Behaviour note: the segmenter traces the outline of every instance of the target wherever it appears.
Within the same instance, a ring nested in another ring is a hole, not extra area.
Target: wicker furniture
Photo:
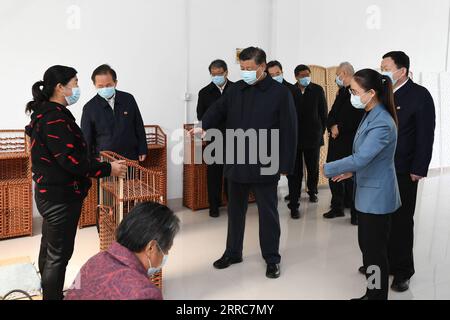
[[[163,196],[162,204],[167,204],[167,139],[166,135],[159,126],[153,125],[145,125],[148,149],[147,158],[141,165],[146,168],[156,171],[160,171],[162,175],[159,180],[159,185],[158,189]],[[98,210],[98,179],[92,179],[92,186],[87,197],[84,201],[81,215],[79,225],[80,228],[96,225],[97,224]]]
[[[188,135],[188,131],[192,129],[195,125],[191,124],[185,124],[184,127],[185,132],[184,145],[183,185],[183,205],[195,211],[209,208],[207,182],[207,166],[201,159],[203,151],[206,146],[206,141],[200,141],[192,136]],[[224,206],[227,202],[224,189],[223,191],[222,196],[222,203]],[[255,195],[251,192],[249,196],[249,202],[255,202]]]
[[[167,204],[167,136],[159,126],[155,125],[146,125],[145,128],[147,140],[148,149],[147,158],[141,165],[145,168],[161,172],[162,176],[158,190],[163,196],[163,204]]]
[[[135,161],[128,160],[112,152],[101,152],[102,161],[112,162],[118,160],[124,160],[128,168],[126,178],[108,177],[100,179],[99,198],[100,202],[99,211],[100,250],[106,250],[116,238],[116,229],[122,220],[131,210],[136,205],[141,202],[148,201],[153,201],[163,204],[164,200],[164,196],[160,189],[160,185],[163,174],[157,170],[153,170],[142,167]],[[151,280],[158,287],[162,288],[162,271],[154,276]]]
[[[27,139],[23,130],[0,130],[0,240],[22,236],[32,236],[32,185],[31,164]]]
[[[79,228],[83,228],[96,225],[97,224],[98,204],[98,179],[92,179],[92,185],[85,200],[84,200],[81,214],[79,222]]]

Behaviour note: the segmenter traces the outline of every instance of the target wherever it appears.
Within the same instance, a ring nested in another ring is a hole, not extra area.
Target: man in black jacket
[[[260,243],[263,257],[267,264],[266,277],[277,278],[281,275],[279,265],[281,258],[279,253],[280,227],[278,209],[277,185],[281,174],[290,174],[294,166],[297,137],[297,127],[295,119],[295,109],[292,96],[287,88],[272,79],[266,72],[266,53],[259,48],[249,47],[241,52],[240,57],[241,74],[244,81],[236,82],[226,94],[211,107],[202,118],[203,129],[207,130],[225,122],[227,131],[227,156],[224,173],[228,181],[229,202],[228,207],[228,232],[226,250],[223,256],[213,264],[216,269],[224,269],[233,264],[242,262],[243,241],[249,190],[254,191],[259,213]],[[261,153],[264,148],[271,153],[267,163]],[[241,140],[242,149],[234,145],[236,140]],[[251,161],[251,157],[257,157],[256,161]],[[250,137],[241,139],[244,134]],[[250,138],[253,132],[256,138]],[[255,153],[259,148],[259,157]],[[245,159],[242,163],[238,158]]]
[[[147,155],[147,143],[144,125],[138,106],[133,96],[128,93],[116,90],[117,82],[117,76],[115,71],[108,65],[100,65],[93,73],[91,78],[97,90],[98,94],[91,99],[84,107],[81,122],[81,128],[87,142],[89,151],[94,156],[98,156],[101,151],[113,151],[126,158],[134,160],[144,161]]]
[[[355,135],[364,114],[364,110],[360,110],[353,107],[350,100],[350,93],[349,91],[350,83],[354,74],[354,68],[349,62],[342,62],[339,66],[336,72],[336,82],[340,89],[337,94],[336,99],[328,115],[327,126],[329,134],[329,141],[327,158],[327,162],[339,160],[351,155]],[[353,201],[353,179],[348,179],[341,182],[334,182],[330,178],[329,184],[332,195],[331,206],[331,211],[324,214],[324,218],[331,219],[344,216],[344,207],[351,208],[351,223],[357,226],[357,216]]]
[[[291,93],[293,97],[295,106],[297,106],[300,98],[300,92],[296,87],[296,86],[290,83],[284,79],[283,70],[281,63],[279,61],[273,60],[275,61],[270,61],[267,65],[267,73],[275,80],[284,85],[288,88]]]
[[[402,207],[393,215],[389,245],[389,257],[390,273],[395,276],[391,287],[394,291],[402,292],[408,290],[410,278],[415,274],[413,255],[414,231],[414,217],[416,202],[418,183],[422,178],[426,177],[432,156],[435,125],[435,106],[431,95],[427,89],[415,83],[409,77],[410,59],[403,51],[395,51],[384,54],[380,69],[394,81],[394,95],[399,123],[399,129],[397,147],[395,158],[397,177],[402,203]]]
[[[297,109],[298,123],[298,143],[297,158],[294,173],[288,177],[289,189],[289,202],[288,206],[291,211],[291,215],[293,219],[299,219],[300,215],[298,210],[302,184],[303,174],[303,158],[305,162],[307,174],[307,187],[309,196],[311,202],[317,202],[319,172],[320,148],[324,143],[323,137],[326,127],[328,109],[324,91],[321,86],[311,82],[311,71],[309,67],[305,65],[300,65],[295,68],[295,76],[298,81],[296,85],[299,96]]]
[[[211,77],[211,83],[205,87],[201,89],[198,95],[197,114],[198,121],[201,121],[204,115],[211,106],[226,92],[233,83],[228,78],[228,71],[227,64],[222,60],[214,60],[208,67]],[[219,217],[219,208],[221,204],[222,194],[223,164],[215,163],[207,165],[207,180],[209,208],[209,215],[212,217]],[[216,129],[222,130],[224,132],[225,123],[220,123]],[[224,186],[226,189],[226,179],[224,182]]]

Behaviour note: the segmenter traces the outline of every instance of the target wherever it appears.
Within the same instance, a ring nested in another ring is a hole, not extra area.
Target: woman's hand
[[[111,176],[122,178],[125,178],[126,176],[127,171],[127,167],[124,160],[118,160],[120,161],[115,161],[111,163]]]
[[[348,179],[353,177],[353,173],[349,172],[351,173],[345,173],[338,176],[332,178],[332,181],[335,182],[340,182]]]

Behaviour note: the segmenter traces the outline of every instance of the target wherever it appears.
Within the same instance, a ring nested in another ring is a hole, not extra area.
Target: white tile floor
[[[265,277],[265,264],[261,257],[259,248],[257,210],[255,204],[249,207],[244,249],[244,263],[219,271],[212,268],[212,262],[223,254],[226,236],[227,218],[224,208],[220,219],[209,218],[207,211],[192,212],[182,207],[179,201],[174,201],[171,206],[178,214],[182,222],[182,230],[175,240],[164,275],[164,294],[166,299],[323,299],[346,299],[361,296],[364,291],[365,279],[356,272],[361,263],[361,257],[357,242],[357,228],[350,225],[349,217],[327,221],[321,215],[328,210],[331,193],[325,188],[320,191],[318,204],[310,204],[304,198],[301,205],[302,219],[298,221],[291,220],[285,203],[281,200],[279,206],[282,229],[281,245],[282,263],[282,276],[276,280],[270,280]],[[391,292],[390,299],[450,299],[450,173],[435,174],[420,184],[416,216],[416,241],[415,246],[416,274],[412,280],[410,291],[402,294]],[[98,251],[99,243],[96,228],[87,228],[78,232],[74,254],[68,268],[66,285],[70,284],[84,262]],[[35,235],[31,237],[0,241],[0,260],[20,256],[29,256],[37,262],[40,237],[40,221],[36,221]],[[285,188],[279,188],[280,200],[286,193]]]

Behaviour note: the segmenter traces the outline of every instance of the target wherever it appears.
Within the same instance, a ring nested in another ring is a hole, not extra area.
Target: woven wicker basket
[[[22,236],[32,236],[32,190],[31,165],[28,140],[23,130],[0,130],[0,239],[4,239]]]
[[[148,201],[153,201],[163,204],[164,199],[160,189],[160,182],[162,178],[162,173],[156,169],[156,171],[139,166],[136,161],[131,161],[111,152],[101,152],[102,161],[112,162],[118,160],[124,160],[128,168],[127,178],[121,179],[114,177],[107,177],[100,180],[100,187],[99,224],[100,250],[106,250],[116,239],[116,229],[122,220],[132,209],[136,205],[141,202]],[[151,280],[155,285],[162,289],[162,272],[153,277]]]

